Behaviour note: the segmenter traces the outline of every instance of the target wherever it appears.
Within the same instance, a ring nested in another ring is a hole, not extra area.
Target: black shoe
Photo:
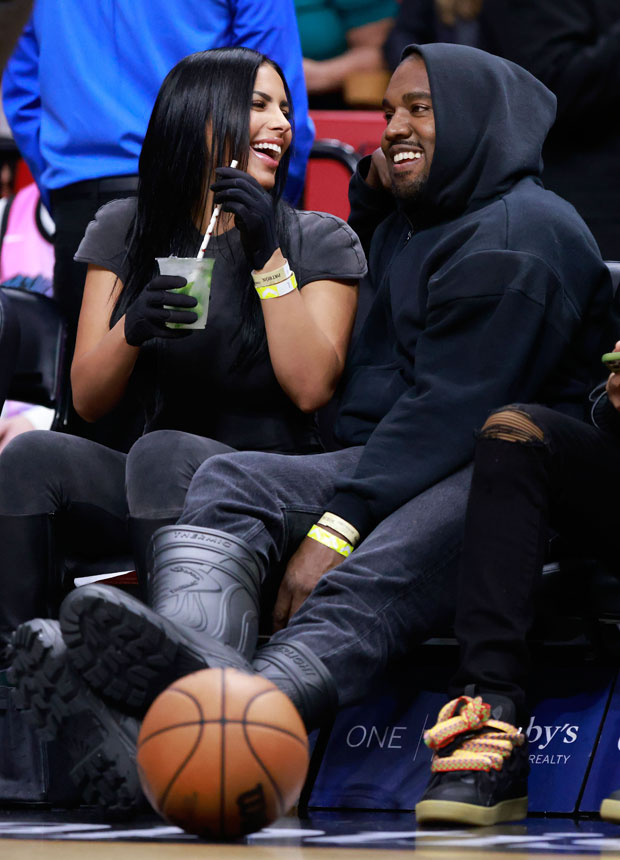
[[[21,625],[13,635],[14,659],[8,676],[16,688],[16,703],[44,740],[56,739],[67,753],[71,777],[80,790],[85,803],[98,806],[113,816],[130,813],[147,806],[138,779],[135,755],[139,724],[137,720],[109,709],[80,679],[69,662],[58,622],[49,620],[35,619]]]
[[[617,823],[620,823],[620,790],[616,790],[603,800],[600,809],[600,814],[601,818]]]
[[[68,647],[71,661],[90,686],[130,711],[143,714],[158,694],[178,678],[204,668],[231,667],[251,673],[251,666],[237,651],[207,634],[184,629],[155,612],[135,598],[113,587],[100,585],[88,585],[76,589],[67,596],[60,608],[60,621],[63,637]]]
[[[415,807],[417,823],[435,822],[471,825],[491,825],[501,822],[520,820],[527,815],[527,781],[529,766],[527,738],[514,726],[514,707],[511,701],[500,696],[486,697],[493,702],[483,702],[480,697],[463,696],[448,703],[440,712],[436,725],[425,734],[425,741],[435,752],[432,763],[433,775],[421,800]],[[494,719],[491,712],[503,718]]]

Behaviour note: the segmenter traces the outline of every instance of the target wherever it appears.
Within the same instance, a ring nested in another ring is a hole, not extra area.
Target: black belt
[[[134,175],[126,175],[122,176],[105,177],[98,179],[88,180],[75,183],[51,191],[50,196],[52,200],[73,199],[77,197],[94,195],[100,193],[108,193],[136,191],[138,187],[138,176]]]

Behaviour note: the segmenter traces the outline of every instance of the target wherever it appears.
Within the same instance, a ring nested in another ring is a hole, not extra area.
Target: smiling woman
[[[342,373],[356,307],[357,281],[367,268],[358,238],[344,222],[324,213],[292,211],[281,199],[294,134],[288,87],[279,67],[262,54],[241,47],[190,54],[168,73],[157,98],[140,155],[138,199],[113,201],[98,211],[75,256],[89,265],[72,370],[74,402],[79,415],[92,422],[107,416],[120,423],[125,404],[139,407],[142,433],[128,455],[66,434],[31,432],[16,439],[0,456],[0,543],[4,555],[0,639],[6,641],[19,622],[48,613],[47,583],[57,580],[51,569],[52,512],[62,511],[68,549],[92,558],[132,550],[141,576],[150,536],[157,527],[176,521],[194,470],[211,455],[239,448],[292,453],[321,451],[314,411],[329,400]],[[156,257],[195,257],[215,204],[223,209],[206,252],[214,261],[206,329],[183,328],[196,320],[196,302],[182,277],[158,274]],[[227,167],[235,158],[240,168]]]

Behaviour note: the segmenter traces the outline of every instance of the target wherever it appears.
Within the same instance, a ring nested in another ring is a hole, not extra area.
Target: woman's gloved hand
[[[261,270],[279,246],[279,242],[276,231],[275,212],[271,195],[261,187],[255,178],[236,168],[221,167],[216,169],[217,180],[211,187],[215,194],[214,202],[225,210],[234,214],[236,226],[240,231],[243,248],[247,259],[254,269]]]
[[[176,338],[191,334],[192,330],[166,328],[166,322],[190,324],[198,320],[198,315],[190,310],[172,310],[165,306],[183,309],[195,307],[197,302],[195,297],[171,291],[186,286],[187,280],[181,276],[158,275],[150,281],[130,306],[125,315],[124,333],[127,343],[133,346],[140,346],[146,341],[155,337]]]

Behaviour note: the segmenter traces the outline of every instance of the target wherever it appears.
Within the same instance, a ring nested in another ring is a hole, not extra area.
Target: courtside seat
[[[11,318],[13,334],[0,330],[0,364],[3,373],[10,372],[10,380],[5,391],[0,389],[0,409],[5,399],[11,399],[54,409],[52,429],[62,430],[66,424],[68,405],[68,369],[66,365],[66,323],[56,301],[38,293],[10,287],[0,287],[0,297]]]

